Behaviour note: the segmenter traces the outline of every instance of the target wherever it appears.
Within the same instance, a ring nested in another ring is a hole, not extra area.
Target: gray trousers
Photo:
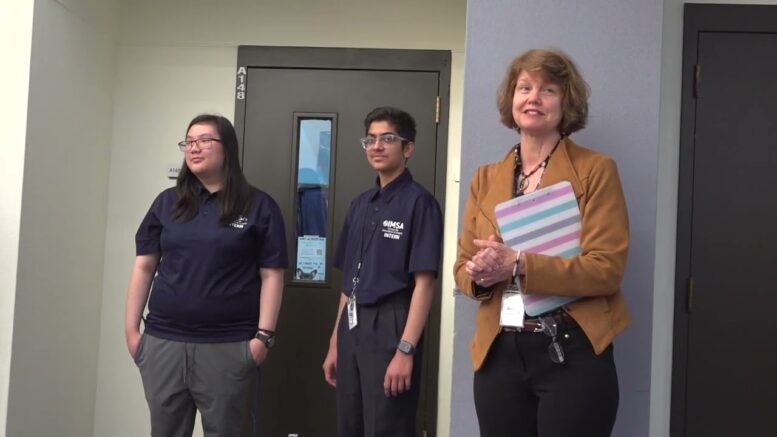
[[[139,368],[150,412],[152,437],[191,437],[193,430],[196,412],[200,411],[204,435],[208,437],[253,437],[257,435],[257,409],[259,389],[259,370],[252,358],[247,341],[224,343],[191,343],[167,340],[144,334],[137,351],[135,361]]]
[[[338,437],[414,437],[415,433],[422,361],[420,340],[414,356],[411,389],[396,397],[387,397],[384,392],[384,379],[387,368],[396,351],[407,320],[410,301],[410,293],[398,293],[375,305],[358,307],[358,325],[352,330],[348,329],[347,314],[345,308],[338,327],[337,384],[336,390],[338,425]]]

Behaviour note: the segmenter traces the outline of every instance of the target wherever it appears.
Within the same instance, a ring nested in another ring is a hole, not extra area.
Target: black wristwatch
[[[272,348],[275,342],[275,332],[269,330],[261,329],[256,332],[254,339],[255,338],[264,343],[267,348]]]
[[[407,355],[413,355],[415,351],[415,346],[411,343],[405,340],[400,340],[399,345],[398,343],[397,349],[401,352]]]

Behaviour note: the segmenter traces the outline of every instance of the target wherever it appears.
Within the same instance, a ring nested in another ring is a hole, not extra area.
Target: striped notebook
[[[576,255],[583,251],[580,245],[581,225],[580,213],[572,186],[567,180],[499,204],[494,208],[503,242],[514,249],[531,253],[568,257]],[[534,316],[550,311],[577,299],[577,297],[529,294],[523,296],[526,314]]]

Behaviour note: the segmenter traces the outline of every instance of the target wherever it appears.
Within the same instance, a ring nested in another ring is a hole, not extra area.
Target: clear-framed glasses
[[[548,348],[548,351],[551,361],[558,364],[563,364],[565,360],[564,352],[562,346],[557,340],[557,336],[558,330],[556,321],[551,317],[539,317],[543,333],[552,338],[551,343]]]
[[[195,145],[201,150],[205,150],[213,148],[213,142],[221,142],[221,139],[205,137],[206,138],[202,138],[182,141],[177,144],[181,151],[184,152],[192,149]]]
[[[406,142],[410,141],[402,137],[397,134],[391,133],[386,133],[378,136],[369,136],[358,139],[361,144],[362,148],[366,150],[380,143],[385,144],[393,144],[399,141]]]

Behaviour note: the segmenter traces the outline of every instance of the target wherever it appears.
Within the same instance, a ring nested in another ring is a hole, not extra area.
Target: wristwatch
[[[413,355],[415,351],[415,346],[411,343],[405,340],[400,340],[400,341],[397,347],[399,351],[407,355]]]
[[[255,338],[264,343],[267,348],[272,348],[275,342],[275,332],[268,330],[260,329],[255,333]]]

